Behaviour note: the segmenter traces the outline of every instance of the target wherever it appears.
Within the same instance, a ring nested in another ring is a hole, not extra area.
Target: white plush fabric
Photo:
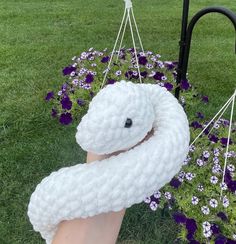
[[[59,223],[63,220],[69,220],[77,218],[84,218],[111,211],[118,211],[124,208],[128,208],[134,204],[139,203],[169,182],[179,170],[188,152],[189,140],[189,127],[186,115],[182,107],[174,96],[164,88],[157,85],[147,84],[136,84],[129,82],[122,81],[103,88],[93,99],[86,114],[77,128],[76,140],[84,150],[99,154],[110,153],[132,147],[142,140],[149,131],[154,127],[154,135],[148,140],[128,151],[101,161],[97,161],[87,164],[78,164],[74,166],[60,169],[42,180],[31,197],[28,209],[28,215],[35,231],[39,231],[47,243],[51,243]],[[132,119],[132,125],[129,129],[125,127],[126,118]]]

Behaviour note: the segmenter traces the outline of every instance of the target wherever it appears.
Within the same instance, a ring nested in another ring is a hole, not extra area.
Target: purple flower
[[[180,85],[181,89],[184,90],[188,90],[190,86],[190,85],[187,79],[183,79],[185,80],[181,80]]]
[[[195,129],[202,128],[202,125],[197,121],[193,121],[190,126],[194,128]]]
[[[94,79],[93,75],[89,73],[89,74],[86,75],[85,82],[88,83],[92,83]]]
[[[192,240],[188,243],[191,244],[199,244],[201,243],[196,240]]]
[[[154,76],[152,77],[156,80],[157,80],[161,81],[163,76],[164,76],[164,74],[159,72],[156,72]]]
[[[113,79],[108,79],[107,84],[113,84],[117,81]]]
[[[76,69],[76,67],[70,66],[66,67],[63,69],[63,75],[65,76],[71,74],[71,72],[75,71]]]
[[[226,170],[224,180],[227,185],[232,181],[232,177],[230,171],[228,170]]]
[[[58,116],[57,115],[57,110],[53,108],[51,112],[51,116],[54,117]]]
[[[219,234],[220,233],[220,229],[218,225],[214,224],[211,225],[211,230],[214,235]]]
[[[228,219],[227,215],[223,212],[218,212],[217,216],[222,220],[225,221],[229,220]]]
[[[78,98],[77,103],[79,106],[84,106],[85,105],[85,101],[81,99],[79,99]]]
[[[175,68],[175,66],[176,66],[174,62],[166,62],[164,63],[167,69],[167,70],[171,70]]]
[[[148,71],[142,71],[144,72],[140,72],[140,75],[144,78],[146,78],[148,73],[146,72]]]
[[[173,217],[176,223],[181,224],[186,223],[187,218],[186,217],[185,215],[179,212],[177,212],[173,214]]]
[[[181,183],[177,178],[173,178],[170,182],[170,185],[174,188],[180,188],[178,187],[182,184]]]
[[[125,73],[126,78],[131,79],[133,74],[133,71],[130,70]]]
[[[236,190],[236,181],[230,181],[227,185],[229,190],[232,192],[235,192]]]
[[[72,106],[72,102],[70,100],[68,96],[67,96],[63,98],[62,97],[61,104],[63,109],[65,109],[70,110]]]
[[[68,113],[65,113],[61,114],[60,119],[59,118],[60,123],[64,125],[68,125],[72,122],[72,118],[71,114],[67,112]]]
[[[139,61],[138,59],[140,65],[146,65],[148,61],[146,57],[144,56],[139,57]]]
[[[235,240],[227,239],[227,240],[226,244],[236,244],[236,241]]]
[[[139,75],[137,71],[133,71],[132,76],[132,78],[137,79],[138,79]]]
[[[221,138],[220,141],[223,146],[226,146],[227,144],[228,138]],[[232,140],[230,138],[229,140],[229,144],[231,145],[232,144]]]
[[[61,91],[66,91],[67,87],[67,83],[64,83],[61,88],[63,90]]]
[[[187,219],[186,222],[186,229],[187,229],[189,233],[193,233],[194,234],[195,233],[197,229],[197,225],[195,220],[193,219]]]
[[[210,131],[209,132],[209,128],[208,128],[204,130],[204,134],[207,135],[208,135]]]
[[[167,82],[165,84],[164,82],[164,87],[169,91],[171,91],[173,89],[173,85],[171,83]]]
[[[48,101],[54,98],[54,92],[52,91],[50,92],[48,92],[45,98],[46,101]]]
[[[211,135],[208,135],[209,140],[214,143],[217,143],[219,140],[219,138],[213,134],[209,134]]]
[[[197,118],[202,119],[204,118],[204,116],[201,112],[197,112],[196,115]]]
[[[109,61],[110,57],[108,56],[106,56],[102,58],[101,61],[103,63],[107,63]]]
[[[202,96],[201,100],[202,98],[202,102],[207,103],[209,102],[209,98],[206,96]]]
[[[187,240],[192,241],[194,238],[194,234],[190,232],[188,232],[187,237],[186,235]]]
[[[149,205],[151,209],[151,210],[156,211],[158,207],[158,203],[157,205],[156,201],[151,201],[150,205]]]
[[[215,243],[216,244],[225,244],[227,240],[225,236],[221,235],[220,235],[216,238]]]

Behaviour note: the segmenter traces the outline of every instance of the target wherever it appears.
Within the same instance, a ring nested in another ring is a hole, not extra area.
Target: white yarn
[[[100,161],[96,161],[88,164],[78,164],[74,166],[60,169],[42,180],[31,197],[28,209],[28,215],[35,231],[39,231],[47,243],[51,243],[57,229],[58,224],[63,220],[71,220],[77,218],[84,218],[111,211],[118,211],[140,202],[170,181],[175,174],[179,171],[188,152],[189,142],[189,127],[186,115],[182,107],[174,96],[164,88],[157,85],[147,84],[136,84],[129,82],[122,81],[112,85],[108,85],[95,96],[90,104],[88,112],[83,118],[77,129],[76,140],[84,150],[100,154],[109,153],[135,146],[153,128],[155,133],[150,139],[124,153]],[[127,118],[132,119],[132,125],[129,129],[124,126]]]

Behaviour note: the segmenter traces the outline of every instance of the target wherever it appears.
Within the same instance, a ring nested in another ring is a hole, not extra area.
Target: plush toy
[[[28,209],[28,215],[35,231],[39,231],[47,243],[51,243],[59,223],[64,220],[71,220],[77,218],[84,218],[112,211],[118,211],[124,208],[128,208],[134,204],[139,203],[169,182],[179,170],[188,152],[189,142],[189,127],[186,115],[182,107],[174,96],[164,88],[153,84],[135,84],[131,82],[121,81],[103,88],[93,99],[89,106],[88,112],[82,119],[77,128],[76,140],[84,150],[99,154],[108,154],[122,150],[127,150],[115,156],[99,161],[95,161],[88,164],[78,164],[74,166],[62,168],[42,180],[31,197]],[[154,136],[139,144],[152,129]]]

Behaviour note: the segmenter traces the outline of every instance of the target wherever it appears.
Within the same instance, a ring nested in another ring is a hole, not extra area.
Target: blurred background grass
[[[1,0],[0,5],[0,217],[0,243],[15,244],[32,243],[44,243],[39,235],[33,231],[26,214],[29,197],[39,181],[51,172],[65,166],[85,161],[85,154],[75,142],[75,126],[63,127],[50,118],[50,106],[43,101],[47,91],[56,88],[62,84],[61,69],[70,63],[71,57],[91,47],[101,50],[107,47],[112,49],[123,13],[123,1],[116,1],[92,0],[88,1],[74,0],[69,1],[63,0],[44,1],[28,0]],[[194,31],[189,68],[189,76],[191,83],[195,85],[201,93],[209,96],[210,102],[208,106],[192,107],[189,116],[193,115],[196,111],[201,110],[210,118],[232,93],[236,86],[236,57],[234,53],[234,41],[235,35],[232,24],[223,16],[210,14],[201,20]],[[165,1],[161,0],[133,0],[136,18],[144,44],[144,48],[162,54],[162,60],[177,60],[182,8],[182,1],[178,0]],[[143,203],[128,209],[124,220],[119,238],[119,243],[173,243],[176,238],[178,229],[168,214],[161,211],[152,212]],[[214,5],[219,5],[227,7],[236,12],[236,6],[232,0],[191,0],[190,16],[203,7]],[[126,38],[127,47],[131,47],[131,40],[128,34]]]

